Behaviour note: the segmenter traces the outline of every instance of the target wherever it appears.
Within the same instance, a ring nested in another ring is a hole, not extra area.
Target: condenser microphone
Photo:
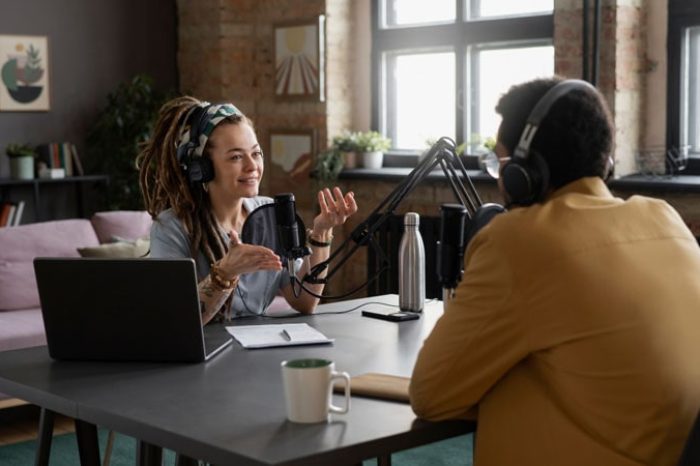
[[[465,241],[465,226],[467,210],[463,205],[455,204],[442,204],[440,210],[440,222],[439,241],[437,244],[437,267],[438,281],[445,290],[454,290],[462,277],[463,271],[463,257]]]
[[[300,231],[297,219],[295,204],[295,196],[291,193],[284,193],[274,196],[274,204],[278,238],[284,258],[286,261],[286,267],[292,281],[294,276],[294,263],[295,259],[303,257],[311,252],[302,243],[302,238],[303,232]]]

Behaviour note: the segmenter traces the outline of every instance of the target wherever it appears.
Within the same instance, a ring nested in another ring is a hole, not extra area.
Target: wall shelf
[[[6,178],[0,178],[0,199],[8,199],[12,190],[16,188],[31,188],[32,192],[32,197],[33,209],[35,213],[35,221],[39,221],[52,220],[51,215],[44,215],[41,208],[42,188],[50,186],[61,185],[73,186],[75,190],[75,205],[79,217],[84,218],[86,217],[83,186],[87,184],[102,184],[107,185],[109,182],[109,175],[86,175],[84,176],[76,176],[52,179],[44,179],[38,178],[27,180],[22,180]]]

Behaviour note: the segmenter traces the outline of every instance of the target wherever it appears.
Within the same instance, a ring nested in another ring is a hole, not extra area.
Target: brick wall
[[[369,68],[370,46],[368,42],[369,0],[178,0],[180,45],[178,55],[182,89],[207,100],[231,100],[255,120],[261,145],[269,153],[269,129],[316,129],[316,148],[325,148],[329,138],[345,129],[366,129],[369,118]],[[635,170],[634,152],[641,143],[648,101],[647,82],[651,70],[646,55],[646,3],[641,0],[605,0],[603,4],[600,73],[599,84],[613,112],[617,128],[616,155],[618,176]],[[312,18],[321,14],[326,14],[326,100],[322,102],[279,101],[274,95],[274,73],[273,26],[279,23]],[[555,0],[555,67],[557,73],[569,77],[581,77],[581,2],[577,0]],[[309,180],[292,181],[279,165],[268,158],[262,193],[271,194],[294,191],[301,216],[309,223],[314,216],[316,184]],[[339,183],[342,189],[354,191],[361,210],[336,237],[336,245],[388,195],[395,186],[395,182],[351,180]],[[403,202],[398,213],[416,211],[423,215],[437,215],[440,203],[455,201],[447,183],[425,183]],[[352,289],[364,280],[366,256],[361,250],[335,278],[329,292],[339,292]],[[697,195],[677,193],[646,193],[667,200],[679,210],[696,234],[700,234],[700,208],[696,207]],[[480,183],[477,188],[485,201],[501,202],[494,183]],[[623,198],[636,193],[618,192]]]
[[[647,65],[646,48],[647,21],[645,3],[641,0],[608,0],[602,2],[601,15],[600,54],[598,87],[605,96],[612,112],[616,129],[615,141],[616,177],[636,172],[635,153],[643,142],[642,137],[645,121],[647,75],[650,70]],[[565,77],[579,78],[582,74],[582,2],[574,0],[555,0],[555,71]],[[591,34],[593,29],[593,11],[590,11],[591,22],[590,26]],[[592,54],[592,37],[589,46]]]
[[[274,26],[313,19],[326,13],[326,4],[338,7],[333,9],[333,17],[340,17],[335,11],[343,9],[340,1],[308,0],[178,0],[179,20],[179,39],[178,60],[182,91],[209,101],[231,101],[254,121],[261,146],[266,154],[270,154],[269,139],[271,130],[303,130],[311,128],[315,131],[315,148],[324,148],[326,143],[328,104],[324,101],[279,100],[274,93],[275,64],[274,59]],[[312,181],[308,179],[292,180],[279,164],[267,157],[261,193],[271,195],[284,192],[294,192],[302,216],[310,219],[315,204]],[[328,27],[332,33],[338,20]],[[329,95],[336,95],[336,89],[329,89]]]

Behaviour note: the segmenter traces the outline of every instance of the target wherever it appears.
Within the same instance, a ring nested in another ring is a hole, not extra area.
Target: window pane
[[[445,53],[398,54],[391,57],[388,63],[393,63],[393,82],[387,83],[387,92],[394,97],[387,102],[386,122],[389,135],[393,140],[393,147],[401,149],[426,149],[428,140],[435,140],[443,136],[455,137],[455,55],[451,52]]]
[[[471,12],[470,17],[474,18],[504,16],[511,16],[536,13],[545,13],[553,11],[553,0],[466,0],[471,2]]]
[[[413,0],[384,0],[386,24],[388,26],[398,26],[415,24],[445,22],[454,21],[456,17],[456,0],[432,0],[428,2]]]
[[[476,108],[475,115],[471,122],[470,134],[479,134],[481,138],[496,137],[497,130],[500,123],[500,117],[495,111],[495,107],[499,98],[513,85],[538,77],[550,77],[554,75],[554,46],[548,45],[505,49],[494,49],[476,50],[473,59],[474,66],[472,70],[472,99]]]
[[[680,142],[681,146],[689,146],[690,151],[696,153],[700,152],[700,87],[698,83],[700,76],[700,26],[695,26],[687,29],[684,33],[683,48],[681,64],[682,68],[681,83],[681,135]]]

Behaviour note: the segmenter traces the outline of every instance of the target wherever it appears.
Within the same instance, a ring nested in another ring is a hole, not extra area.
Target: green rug
[[[472,435],[467,435],[400,452],[392,454],[392,464],[398,466],[472,466]],[[74,466],[79,464],[75,434],[64,434],[53,438],[51,450],[50,466]],[[0,466],[28,466],[34,464],[36,441],[27,441],[11,445],[0,447]],[[135,462],[136,441],[132,437],[116,434],[113,446],[110,466],[132,466]],[[165,449],[163,466],[173,466],[175,461],[175,454],[171,451]],[[100,448],[103,453],[108,431],[99,429]],[[376,466],[376,460],[364,461],[363,466]]]

